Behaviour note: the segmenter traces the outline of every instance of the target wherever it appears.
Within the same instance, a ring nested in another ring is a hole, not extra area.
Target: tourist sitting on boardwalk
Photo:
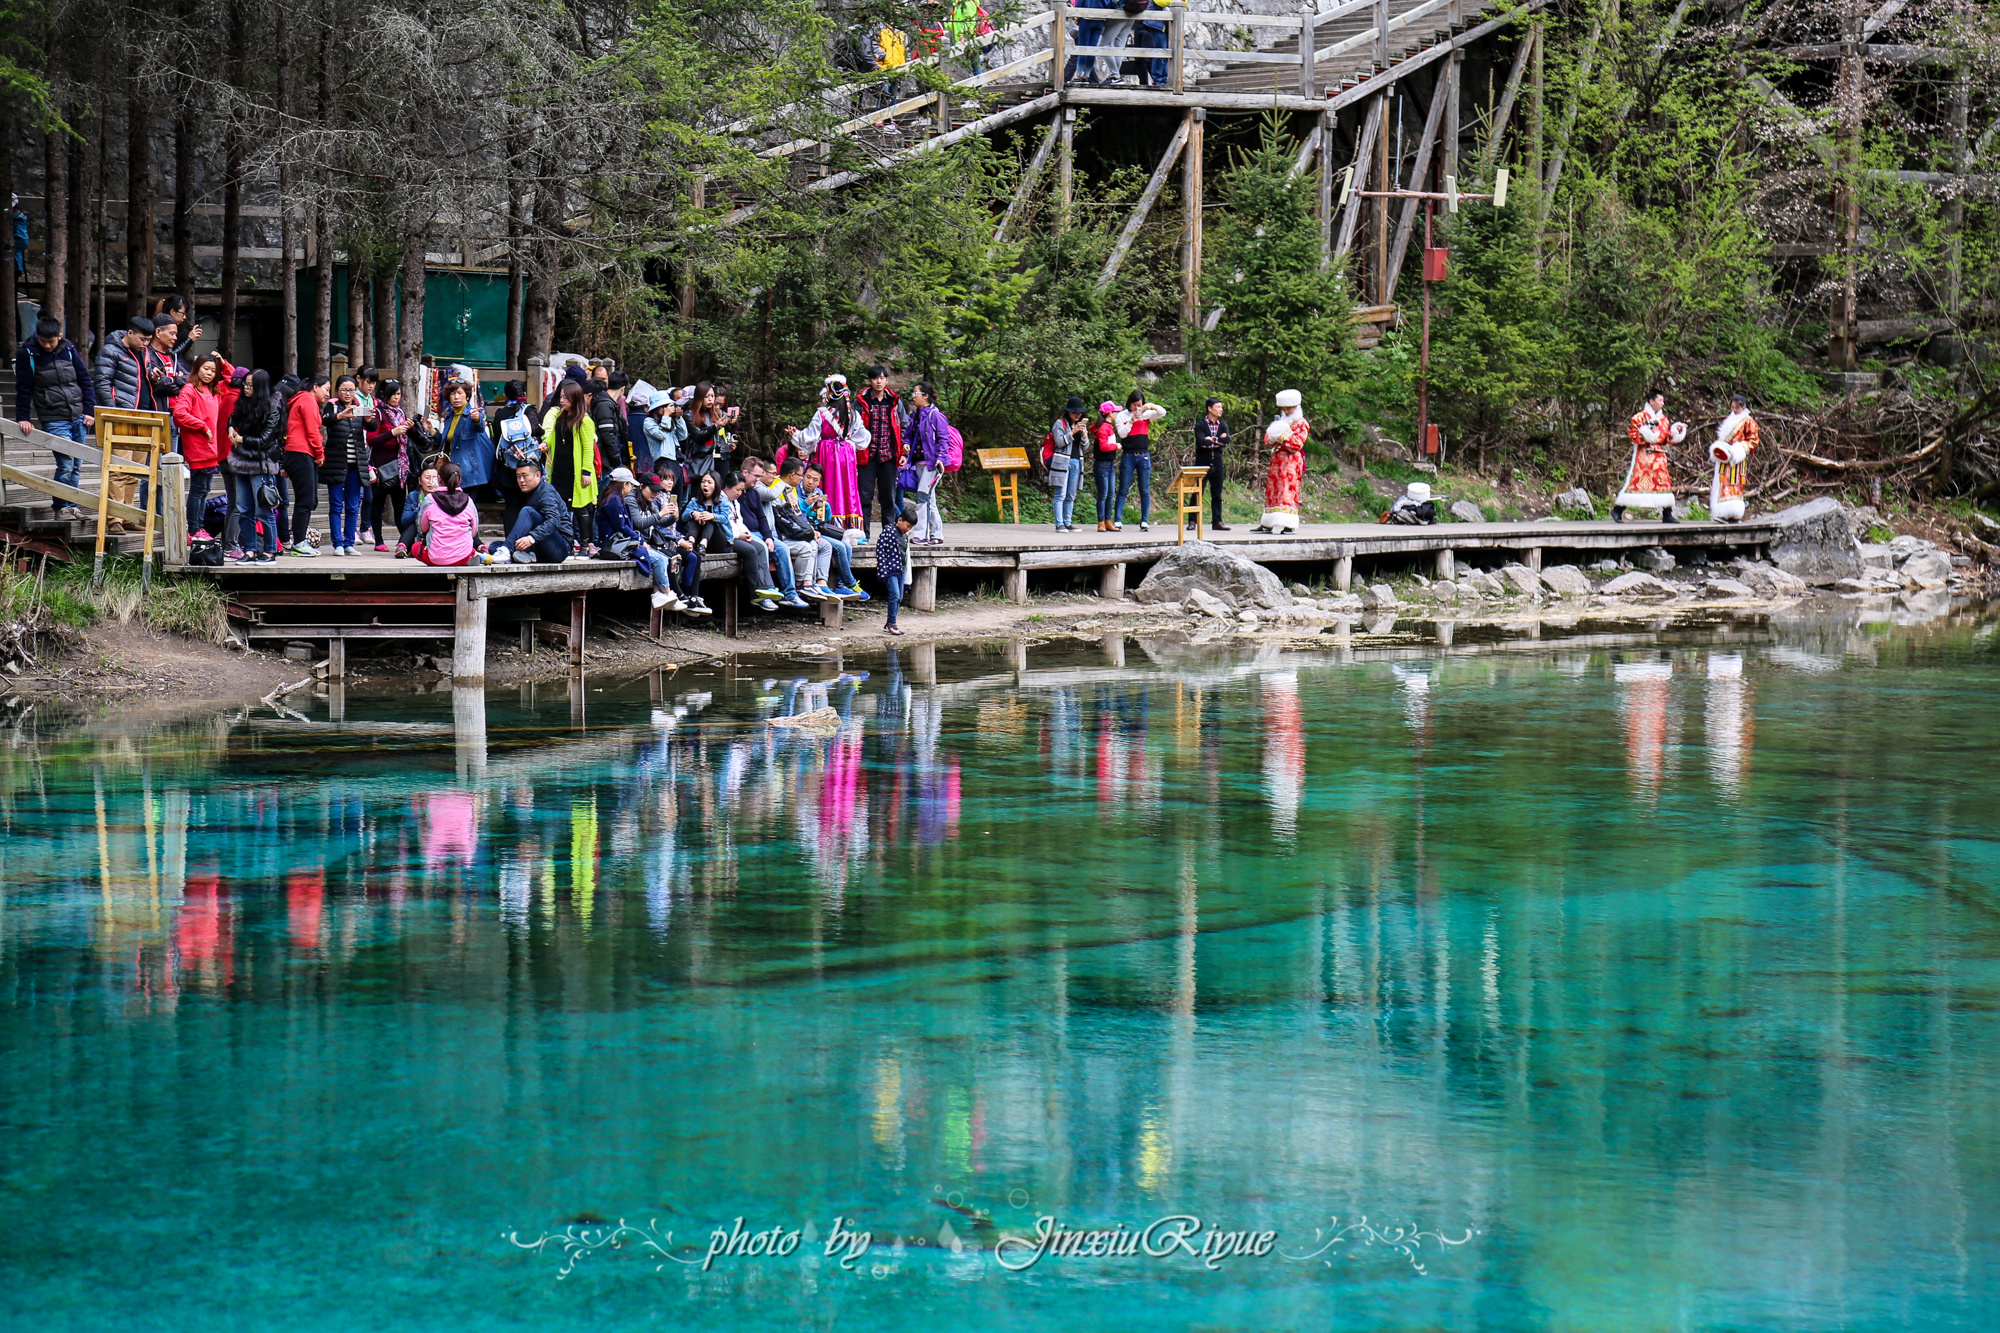
[[[823,486],[823,474],[818,464],[801,469],[797,490],[797,500],[800,510],[814,533],[813,586],[824,597],[865,600],[868,596],[854,584],[848,534],[855,530],[844,528],[834,520]]]
[[[750,529],[742,517],[741,502],[752,483],[742,472],[729,472],[723,476],[720,491],[711,501],[718,524],[738,558],[738,577],[749,589],[752,598],[761,610],[771,611],[777,608],[783,596],[774,582],[771,553],[764,540]]]
[[[1092,432],[1095,443],[1093,470],[1099,532],[1118,531],[1122,528],[1114,520],[1113,498],[1117,465],[1118,445],[1115,420],[1119,405],[1107,400],[1099,404],[1099,419]]]
[[[1121,445],[1118,491],[1113,510],[1114,524],[1122,519],[1128,494],[1137,480],[1141,532],[1149,531],[1150,505],[1150,486],[1152,471],[1150,424],[1165,417],[1166,409],[1162,406],[1148,402],[1142,392],[1135,390],[1128,399],[1126,408],[1116,415],[1114,423]]]
[[[608,474],[604,497],[599,506],[596,522],[601,545],[609,553],[634,562],[650,579],[653,585],[651,604],[656,609],[679,611],[686,609],[672,579],[670,554],[647,543],[634,519],[635,499],[639,486],[636,476],[627,468],[619,467]]]
[[[1275,399],[1280,414],[1266,428],[1265,440],[1273,449],[1267,477],[1263,517],[1253,531],[1268,534],[1297,531],[1302,480],[1304,473],[1304,447],[1310,431],[1310,424],[1303,415],[1299,390],[1279,391]]]
[[[1665,392],[1657,388],[1649,392],[1642,408],[1630,420],[1627,432],[1633,446],[1633,453],[1624,482],[1612,504],[1611,515],[1614,522],[1623,522],[1625,509],[1659,509],[1663,523],[1678,522],[1674,514],[1674,495],[1665,446],[1684,440],[1687,429],[1685,423],[1671,423],[1664,410]]]
[[[418,521],[422,513],[440,487],[439,466],[428,464],[419,469],[416,483],[407,493],[401,511],[399,525],[399,540],[395,553],[396,558],[404,558],[412,552],[419,533]]]
[[[413,555],[426,566],[453,567],[474,563],[478,514],[470,496],[462,486],[462,476],[456,464],[448,462],[438,472],[440,488],[430,496],[417,519],[419,539],[411,548]]]
[[[531,464],[517,469],[516,483],[526,498],[505,539],[490,546],[488,554],[505,557],[515,563],[560,563],[568,558],[576,543],[570,503],[546,480],[541,467]]]
[[[721,477],[712,471],[695,478],[685,502],[681,506],[679,529],[682,535],[693,541],[699,550],[720,552],[730,548],[727,526],[720,515],[727,507],[721,493]]]
[[[627,507],[633,524],[647,544],[667,556],[670,575],[683,613],[698,616],[713,614],[699,594],[701,548],[697,541],[682,534],[679,526],[680,508],[670,485],[659,476],[641,478],[636,493],[628,498]]]
[[[1759,441],[1758,424],[1750,414],[1745,396],[1739,393],[1731,397],[1732,412],[1720,425],[1711,452],[1714,463],[1710,492],[1710,517],[1720,521],[1734,523],[1742,521],[1746,511],[1747,460],[1756,451]]]
[[[1408,484],[1405,493],[1398,497],[1381,519],[1382,523],[1407,525],[1433,525],[1436,521],[1436,505],[1432,497],[1430,486],[1426,482],[1416,481]]]
[[[746,484],[741,492],[729,492],[738,512],[738,520],[753,541],[762,542],[775,583],[781,604],[803,609],[809,604],[798,595],[795,555],[786,545],[784,537],[780,534],[773,511],[779,501],[778,492],[770,484],[772,477],[766,460],[753,456],[745,459],[740,475]]]

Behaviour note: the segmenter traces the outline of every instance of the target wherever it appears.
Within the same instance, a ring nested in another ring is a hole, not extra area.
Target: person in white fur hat
[[[1731,397],[1731,413],[1719,425],[1716,438],[1709,450],[1714,463],[1710,491],[1711,518],[1725,522],[1741,522],[1746,512],[1747,459],[1756,451],[1759,441],[1758,424],[1750,414],[1745,396],[1739,393]]]
[[[1613,502],[1611,513],[1614,522],[1623,522],[1625,509],[1660,509],[1663,523],[1677,522],[1673,510],[1674,497],[1666,452],[1667,443],[1678,443],[1686,437],[1686,423],[1670,423],[1664,408],[1665,392],[1656,388],[1649,393],[1641,410],[1630,418],[1628,433],[1634,447],[1626,478]]]
[[[1303,415],[1299,390],[1279,391],[1275,399],[1280,414],[1266,428],[1265,440],[1273,449],[1266,484],[1263,517],[1253,531],[1271,534],[1298,530],[1300,491],[1305,466],[1304,447],[1310,431],[1310,424]]]

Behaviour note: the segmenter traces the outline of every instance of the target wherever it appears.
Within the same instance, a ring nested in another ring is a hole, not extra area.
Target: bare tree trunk
[[[522,241],[525,228],[518,168],[520,153],[514,144],[510,144],[508,175],[507,261],[508,267],[508,297],[506,319],[506,365],[509,370],[522,370],[522,321],[524,297],[523,284]]]
[[[92,243],[94,255],[95,325],[98,348],[109,338],[109,233],[107,209],[110,175],[110,123],[108,106],[100,104],[96,135],[96,163],[94,191],[96,202],[92,232]]]
[[[13,212],[11,206],[5,213],[4,239],[0,239],[0,361],[11,363],[17,340],[18,318],[18,296],[15,266]],[[0,198],[11,198],[14,191],[13,162],[14,127],[18,124],[12,99],[0,97]]]
[[[559,182],[560,163],[545,155],[539,162],[532,215],[534,239],[524,302],[523,362],[547,358],[552,350],[558,289],[559,255],[555,239],[562,222],[563,194]]]
[[[350,368],[355,370],[374,363],[374,354],[368,345],[369,303],[367,278],[354,248],[350,247],[348,254],[347,277],[347,337]]]
[[[331,222],[328,208],[322,203],[316,210],[317,219],[316,232],[317,255],[314,324],[314,359],[313,368],[316,373],[331,373],[331,349],[334,288],[334,266]]]
[[[66,247],[64,255],[66,302],[61,314],[71,338],[81,346],[86,346],[90,312],[87,217],[85,207],[92,171],[87,141],[73,137],[68,142],[68,172],[71,184],[67,201]]]
[[[427,225],[412,217],[406,224],[403,262],[398,363],[400,375],[406,385],[413,387],[423,348],[423,325],[426,289],[425,268]]]
[[[233,363],[237,360],[235,338],[238,302],[243,160],[242,138],[237,116],[232,109],[225,131],[225,174],[223,209],[221,275],[221,307],[218,325],[218,345],[222,355]],[[247,72],[245,0],[231,0],[228,9],[228,80],[233,90],[243,89]]]
[[[297,240],[294,208],[291,196],[293,174],[290,163],[290,149],[281,149],[279,161],[279,200],[281,215],[281,272],[283,327],[280,361],[281,374],[296,374],[298,370],[298,312],[297,271],[294,263]],[[292,60],[288,43],[280,42],[278,68],[280,113],[288,133],[293,103]]]
[[[153,272],[154,247],[152,226],[153,196],[150,157],[150,123],[147,104],[142,100],[144,88],[135,59],[127,101],[127,127],[128,135],[126,240],[127,244],[127,318],[148,314]]]
[[[67,307],[69,155],[61,132],[50,130],[46,137],[45,166],[44,288],[41,310],[44,314],[61,320]]]
[[[372,359],[378,366],[387,365],[389,374],[399,376],[401,372],[397,335],[394,271],[376,272],[373,279],[373,309],[374,323]]]
[[[196,130],[192,110],[184,105],[175,119],[175,173],[172,229],[174,290],[188,299],[191,306],[194,298],[194,254],[192,232],[192,199]]]

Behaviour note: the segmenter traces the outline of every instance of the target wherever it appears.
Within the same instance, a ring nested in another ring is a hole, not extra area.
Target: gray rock
[[[1593,590],[1589,579],[1583,571],[1572,565],[1558,565],[1543,569],[1539,575],[1544,585],[1557,594],[1565,597],[1586,595]]]
[[[1619,570],[1621,566],[1617,560],[1607,558],[1596,562],[1590,567],[1601,572],[1613,572]]]
[[[1984,530],[1990,533],[2000,533],[2000,523],[1982,512],[1974,511],[1972,517],[1975,523]]]
[[[1523,595],[1533,595],[1542,592],[1544,587],[1541,577],[1534,571],[1521,564],[1508,564],[1501,569],[1501,577],[1507,585]]]
[[[1554,506],[1559,510],[1588,512],[1594,514],[1594,501],[1587,490],[1579,487],[1555,496]]]
[[[1468,501],[1460,500],[1452,503],[1449,508],[1449,513],[1454,521],[1468,523],[1482,523],[1487,521],[1483,511],[1476,505]]]
[[[1831,585],[1833,590],[1843,594],[1858,595],[1884,593],[1891,590],[1881,587],[1875,579],[1863,577],[1838,579]]]
[[[1364,609],[1371,610],[1396,607],[1399,603],[1392,588],[1385,584],[1365,586],[1360,595],[1361,603]]]
[[[1910,535],[1899,535],[1892,539],[1886,548],[1894,564],[1900,565],[1915,555],[1926,552],[1933,552],[1938,549],[1935,543]]]
[[[1773,564],[1814,586],[1828,586],[1842,578],[1859,578],[1863,571],[1861,553],[1846,511],[1836,500],[1824,497],[1780,511],[1769,519],[1780,529],[1769,550]]]
[[[1710,578],[1704,584],[1702,590],[1705,596],[1727,598],[1746,598],[1756,595],[1753,589],[1743,582],[1724,578]]]
[[[1634,556],[1634,562],[1643,569],[1658,573],[1674,570],[1677,563],[1674,556],[1664,548],[1656,546],[1643,549]]]
[[[1951,571],[1951,558],[1940,550],[1918,551],[1903,561],[1900,571],[1904,584],[1927,589],[1944,587],[1948,583]]]
[[[1289,590],[1295,598],[1306,599],[1313,597],[1312,590],[1304,584],[1295,582],[1289,586]]]
[[[1635,570],[1621,575],[1603,585],[1599,591],[1610,596],[1643,597],[1668,597],[1674,595],[1674,589],[1650,573]]]
[[[1888,569],[1893,568],[1896,561],[1889,545],[1873,544],[1863,542],[1859,547],[1863,563],[1865,567]]]
[[[1846,510],[1847,521],[1858,543],[1868,543],[1871,530],[1889,526],[1887,521],[1873,506],[1859,506]]]
[[[1218,619],[1228,619],[1235,615],[1237,609],[1233,600],[1223,596],[1212,594],[1200,588],[1190,589],[1182,604],[1184,609],[1190,614],[1199,614]]]
[[[1396,619],[1393,614],[1382,614],[1365,619],[1363,625],[1364,630],[1367,634],[1379,636],[1391,634],[1395,631]]]
[[[1246,609],[1239,613],[1238,619],[1243,623],[1253,625],[1259,623],[1260,618],[1257,611]]]
[[[1429,585],[1427,591],[1434,596],[1442,600],[1450,600],[1456,598],[1459,592],[1457,584],[1451,580],[1436,580]]]
[[[1252,605],[1272,609],[1292,605],[1292,598],[1275,574],[1238,553],[1211,543],[1193,541],[1167,547],[1133,594],[1140,603],[1182,602],[1190,591],[1197,588],[1215,595],[1227,595],[1237,607]]]
[[[1505,587],[1491,575],[1479,570],[1465,570],[1460,572],[1456,581],[1462,591],[1469,590],[1482,596],[1500,596],[1505,594]]]
[[[1796,595],[1805,592],[1809,586],[1803,579],[1767,563],[1746,563],[1740,569],[1739,578],[1756,592],[1765,596]]]

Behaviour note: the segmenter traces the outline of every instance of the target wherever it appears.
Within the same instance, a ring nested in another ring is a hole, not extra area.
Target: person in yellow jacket
[[[589,412],[589,396],[583,385],[574,379],[563,380],[558,405],[547,410],[543,420],[543,436],[549,455],[549,482],[569,506],[579,548],[587,555],[595,555],[592,518],[597,502],[596,429]]]

